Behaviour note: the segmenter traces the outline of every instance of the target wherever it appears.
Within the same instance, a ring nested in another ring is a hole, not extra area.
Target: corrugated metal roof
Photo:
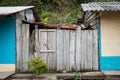
[[[24,10],[35,7],[33,6],[17,6],[11,7],[12,6],[8,7],[0,7],[0,15],[7,15],[16,13],[20,11]]]
[[[83,11],[86,11],[84,12],[89,11],[99,11],[97,12],[102,11],[120,11],[120,2],[91,2],[89,3],[81,4],[81,5],[83,9]]]

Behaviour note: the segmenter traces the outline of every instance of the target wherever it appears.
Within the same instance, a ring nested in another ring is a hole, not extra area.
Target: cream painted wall
[[[15,71],[15,64],[0,64],[0,72],[4,72]]]
[[[102,12],[102,15],[100,19],[101,25],[101,32],[102,46],[102,56],[120,56],[120,12]]]

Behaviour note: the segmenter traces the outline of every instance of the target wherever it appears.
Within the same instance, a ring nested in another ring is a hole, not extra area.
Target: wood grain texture
[[[76,53],[76,57],[75,55],[76,59],[75,61],[76,63],[76,71],[80,71],[81,59],[81,27],[79,25],[76,31],[76,44],[75,42],[76,46],[75,45]]]
[[[69,71],[70,67],[69,65],[70,63],[69,52],[70,54],[69,47],[70,43],[69,38],[70,40],[70,34],[68,30],[64,30],[63,33],[64,31],[64,37],[63,35],[64,39],[63,47],[64,45],[63,58],[63,67],[62,68],[67,71]]]
[[[29,47],[29,24],[22,24],[22,41],[23,39],[22,44],[22,64],[23,68],[22,66],[22,71],[25,72],[28,70],[28,66],[26,62],[28,61]]]
[[[98,34],[97,30],[94,30],[92,36],[93,34],[93,45],[92,43],[93,49],[93,56],[92,54],[93,58],[93,70],[98,70],[99,66],[98,59],[99,58],[98,53],[98,37],[97,32]]]
[[[73,71],[75,70],[75,31],[70,31],[70,56],[69,54],[70,58],[70,70]]]
[[[19,65],[23,63],[22,62],[21,59],[22,61],[21,56],[21,42],[22,42],[21,38],[22,40],[21,36],[22,32],[21,34],[21,26],[22,22],[19,16],[19,14],[17,14],[16,17],[16,53],[17,51],[16,58],[16,63],[17,61],[16,66],[16,71],[18,72],[22,69],[22,65]]]
[[[23,40],[22,35],[22,20],[26,19],[25,18],[24,11],[20,11],[22,12],[18,12],[16,15],[16,71],[18,72],[22,72],[23,70],[23,63],[22,58],[23,60],[22,51],[22,44]]]
[[[87,71],[98,70],[98,53],[97,34],[97,30],[81,30],[80,26],[79,28],[78,26],[77,30],[67,30],[51,29],[53,30],[47,29],[39,29],[39,31],[36,31],[40,34],[39,35],[38,41],[36,45],[37,45],[39,44],[38,48],[39,50],[37,51],[38,55],[37,56],[41,57],[43,60],[47,62],[49,66],[49,70],[52,71],[64,71],[64,70],[69,72],[70,71]],[[34,35],[37,37],[38,37],[38,34]]]
[[[63,67],[63,60],[62,62],[63,56],[63,48],[64,50],[63,45],[63,31],[61,30],[57,30],[57,71],[62,71],[63,70],[62,65]]]

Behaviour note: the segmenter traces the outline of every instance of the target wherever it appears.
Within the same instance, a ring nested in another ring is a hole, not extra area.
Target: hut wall
[[[35,32],[35,48],[34,57],[38,57],[42,58],[45,62],[47,62],[49,66],[49,70],[52,71],[63,71],[65,70],[69,72],[72,71],[88,71],[99,70],[98,55],[98,41],[97,30],[81,30],[79,26],[77,30],[68,30],[50,29],[36,29]]]
[[[31,45],[30,42],[30,25],[28,24],[23,24],[22,20],[33,21],[35,20],[33,16],[32,10],[30,9],[29,9],[25,11],[22,11],[16,14],[16,71],[19,72],[24,72],[28,70],[28,65],[25,63],[27,62],[29,57],[28,57],[31,53],[30,54],[30,49],[29,45]]]
[[[120,15],[120,12],[103,12],[101,18],[101,33],[102,39],[101,37],[102,41],[102,56],[120,56],[120,34],[119,36],[120,32],[120,17],[119,19]]]

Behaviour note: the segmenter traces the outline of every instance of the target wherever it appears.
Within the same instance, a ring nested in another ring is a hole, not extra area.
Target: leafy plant
[[[81,80],[81,74],[77,72],[74,74],[74,80]]]
[[[47,80],[54,80],[51,78],[47,78]]]
[[[44,73],[48,71],[48,65],[40,58],[33,58],[35,59],[30,59],[27,61],[30,72],[31,71],[36,74],[40,74]]]

